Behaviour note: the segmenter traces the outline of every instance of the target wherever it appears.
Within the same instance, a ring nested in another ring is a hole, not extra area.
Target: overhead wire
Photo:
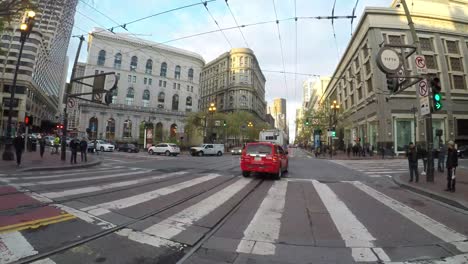
[[[334,20],[335,16],[334,15],[336,4],[336,0],[334,0],[334,2],[331,15],[331,19],[332,31],[334,39],[336,49],[337,53],[337,58],[339,61],[339,53],[337,40],[336,35],[334,24]]]
[[[355,14],[355,11],[358,4],[359,0],[356,0],[354,7],[352,11],[352,16],[356,15]],[[353,22],[354,18],[352,18],[351,21],[351,37],[353,33]]]
[[[276,9],[275,0],[272,0],[276,21],[277,30],[281,53],[282,63],[283,67],[283,71],[286,72],[285,65],[283,48],[281,36],[279,25],[279,22]],[[286,74],[284,74],[284,79],[286,92],[286,96],[288,99],[288,91]]]
[[[243,33],[243,32],[239,26],[239,25],[236,18],[235,17],[230,6],[228,2],[228,0],[225,0],[225,4],[226,4],[235,23],[238,28],[241,35],[245,43],[247,48],[249,48],[249,45]]]
[[[225,39],[228,43],[230,47],[230,48],[234,48],[233,47],[231,43],[224,32],[221,28],[219,24],[212,14],[208,7],[208,5],[206,1],[205,2],[201,0],[200,0],[201,4],[202,2],[206,10],[209,14],[211,18],[214,22],[218,28],[220,32],[221,32]]]

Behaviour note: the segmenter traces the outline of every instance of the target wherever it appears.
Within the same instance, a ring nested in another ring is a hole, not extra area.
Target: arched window
[[[148,59],[146,63],[146,68],[145,73],[147,74],[151,74],[152,72],[152,65],[153,63],[151,59]]]
[[[186,99],[186,106],[192,106],[192,97],[190,96],[189,95]]]
[[[114,68],[119,69],[121,68],[122,58],[122,57],[121,53],[117,53],[115,56],[114,61]]]
[[[144,107],[148,107],[150,103],[150,94],[149,90],[144,90],[142,100],[143,98],[143,105]]]
[[[160,92],[158,96],[158,102],[160,103],[164,103],[165,101],[165,96],[164,92]]]
[[[124,121],[123,126],[123,138],[130,138],[131,136],[132,128],[132,124],[131,120],[128,120],[128,119]]]
[[[161,65],[160,74],[161,77],[166,77],[167,71],[167,63],[163,62]]]
[[[188,77],[189,81],[193,81],[194,73],[194,71],[191,67],[188,71]]]
[[[127,105],[133,105],[134,99],[134,89],[131,87],[129,87],[127,91],[126,100],[125,100]]]
[[[247,97],[244,95],[243,95],[239,98],[240,104],[241,106],[246,107],[247,105]]]
[[[106,51],[104,50],[100,50],[98,56],[97,65],[103,66],[105,63],[106,55]]]
[[[172,110],[174,111],[178,111],[179,107],[179,97],[176,93],[174,96],[173,94],[172,103]]]
[[[154,135],[156,141],[158,142],[162,142],[163,140],[163,124],[159,122],[159,123],[156,124],[155,135],[155,137]]]
[[[130,67],[130,71],[136,71],[137,66],[138,62],[138,60],[137,56],[132,56],[131,61]]]
[[[113,118],[109,118],[107,121],[106,132],[106,139],[111,140],[113,140],[115,137],[115,124],[116,124],[114,119]]]
[[[112,102],[113,104],[117,103],[118,89],[119,88],[115,89],[114,89],[112,93]]]
[[[172,124],[170,128],[170,138],[175,138],[176,136],[177,130],[177,126],[176,124]]]
[[[178,64],[175,68],[175,79],[180,79],[181,69],[181,68]]]
[[[96,139],[97,137],[98,125],[98,121],[97,117],[93,117],[89,119],[89,135],[88,135],[90,139]]]

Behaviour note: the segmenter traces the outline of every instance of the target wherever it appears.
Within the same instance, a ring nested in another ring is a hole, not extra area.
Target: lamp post
[[[5,148],[2,157],[3,160],[8,161],[14,160],[14,155],[12,149],[12,116],[14,101],[17,79],[20,63],[21,58],[25,42],[29,35],[32,29],[34,24],[35,12],[31,10],[25,12],[21,23],[19,28],[21,35],[19,40],[21,44],[19,52],[13,80],[12,84],[10,88],[10,97],[8,109],[8,115],[6,137]]]
[[[336,100],[333,100],[333,102],[331,105],[331,109],[333,112],[333,122],[332,119],[332,115],[330,115],[330,134],[329,138],[330,146],[330,159],[333,155],[333,136],[332,131],[335,131],[336,123],[337,122],[336,117],[336,112],[339,110],[340,106],[338,105]]]
[[[249,132],[250,136],[249,134],[249,140],[252,132],[251,130],[254,126],[252,122],[250,120],[247,125],[250,129],[249,128],[250,132],[249,130],[250,134]]]
[[[212,135],[213,131],[213,116],[216,111],[216,108],[215,103],[210,103],[210,105],[208,109],[209,112],[211,116],[210,126],[210,130],[209,139],[211,143],[213,143],[213,139]]]

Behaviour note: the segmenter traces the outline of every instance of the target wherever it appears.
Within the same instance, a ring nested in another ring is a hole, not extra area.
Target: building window
[[[126,105],[133,105],[134,99],[134,89],[131,87],[129,87],[127,91],[126,100]]]
[[[151,85],[152,85],[152,78],[149,78],[148,80],[148,84]]]
[[[160,92],[158,96],[158,103],[164,103],[165,101],[165,96],[164,92]]]
[[[193,86],[191,86],[191,92],[193,92]]]
[[[97,65],[103,66],[105,63],[106,55],[106,51],[104,50],[100,50],[98,56]]]
[[[118,89],[114,89],[112,95],[112,102],[113,104],[117,103]]]
[[[359,57],[356,57],[355,61],[354,62],[356,72],[359,68],[359,63],[360,65],[359,61]]]
[[[136,76],[133,76],[133,83],[136,83]]]
[[[187,86],[187,90],[189,93],[190,90],[190,86],[188,84]]]
[[[132,80],[132,76],[130,75],[128,75],[128,82],[131,82]]]
[[[130,66],[130,71],[136,71],[137,66],[138,62],[138,58],[136,56],[132,56]]]
[[[452,41],[446,40],[447,53],[456,54],[460,54],[458,46],[458,42],[456,41]]]
[[[366,81],[367,87],[367,92],[370,93],[373,91],[372,80],[372,78],[371,78]]]
[[[162,87],[162,80],[159,80],[159,87]]]
[[[173,94],[172,101],[172,110],[174,111],[178,111],[179,107],[179,97],[176,93],[174,96]]]
[[[173,89],[176,89],[177,84],[175,83],[173,83]]]
[[[99,74],[99,70],[95,70],[95,75]]]
[[[402,45],[404,44],[403,37],[398,35],[390,35],[388,36],[389,44],[398,45]]]
[[[188,72],[188,79],[189,81],[193,81],[194,73],[194,71],[191,67]]]
[[[436,55],[424,55],[427,68],[429,69],[433,69],[437,70],[438,68],[437,62]]]
[[[247,97],[244,95],[243,95],[239,98],[240,104],[241,106],[246,107],[247,107]]]
[[[163,81],[163,86],[165,89],[167,82],[166,81]]]
[[[124,120],[123,129],[123,137],[126,138],[130,138],[131,136],[132,126],[132,122],[130,120],[126,120],[125,122]]]
[[[145,76],[144,81],[145,86],[147,83],[147,78]]]
[[[370,61],[368,61],[365,63],[365,67],[366,73],[367,75],[371,73]]]
[[[178,64],[175,68],[175,79],[180,79],[181,69],[181,68]]]
[[[464,76],[462,75],[452,75],[453,83],[453,89],[465,90],[466,88],[466,81]]]
[[[177,89],[180,90],[180,86],[181,86],[179,82],[177,85]]]
[[[463,72],[463,68],[462,59],[460,58],[453,57],[449,57],[450,70],[451,69],[453,71],[459,71]]]
[[[153,63],[151,59],[148,59],[146,63],[146,68],[145,73],[147,74],[151,74],[152,72],[152,65]]]
[[[369,54],[369,50],[367,46],[367,44],[362,48],[363,52],[364,58],[367,58]]]
[[[190,96],[189,95],[186,99],[186,106],[192,106],[192,97]]]
[[[358,100],[359,102],[362,98],[362,94],[363,96],[362,91],[362,87],[360,87],[357,89],[358,95]]]
[[[149,90],[144,90],[142,99],[143,101],[143,105],[144,107],[148,107],[150,103],[150,94]]]
[[[419,38],[421,49],[424,51],[429,51],[433,52],[434,50],[432,42],[432,39],[428,38]]]
[[[161,65],[160,72],[160,76],[162,77],[166,77],[167,71],[167,63],[163,62]]]
[[[117,53],[115,56],[114,61],[114,68],[119,69],[121,69],[122,57],[121,53]]]

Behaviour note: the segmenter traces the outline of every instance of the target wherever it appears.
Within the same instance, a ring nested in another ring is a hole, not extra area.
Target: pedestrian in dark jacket
[[[45,151],[45,144],[46,146],[45,136],[43,135],[42,134],[40,140],[39,138],[40,154],[41,158],[42,158]]]
[[[79,143],[77,139],[75,138],[71,140],[69,144],[71,151],[71,158],[70,163],[73,164],[73,163],[75,164],[77,163],[76,158],[77,160],[77,153],[79,145]]]
[[[17,166],[20,166],[21,162],[22,152],[23,152],[25,143],[24,138],[19,135],[18,135],[14,138],[13,143],[16,152],[16,156]]]
[[[81,141],[80,142],[81,161],[83,162],[83,159],[86,163],[87,161],[87,150],[88,144],[85,138],[83,137]]]
[[[423,163],[423,170],[422,175],[425,175],[427,171],[427,167],[428,153],[426,149],[420,146],[417,147],[418,157],[422,159]]]
[[[455,176],[456,168],[458,165],[458,161],[457,150],[454,145],[454,141],[449,141],[448,143],[447,156],[446,164],[447,172],[447,189],[444,191],[448,191],[455,192],[455,188],[456,180]]]
[[[406,152],[406,155],[408,159],[410,174],[410,178],[409,182],[413,182],[413,173],[415,177],[415,182],[417,183],[419,179],[418,168],[418,154],[415,146],[412,141],[411,143],[410,141],[409,147]]]

